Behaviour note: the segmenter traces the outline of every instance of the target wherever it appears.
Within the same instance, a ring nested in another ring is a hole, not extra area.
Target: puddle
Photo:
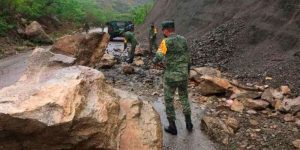
[[[177,118],[176,122],[178,133],[178,135],[176,136],[171,135],[165,132],[163,134],[164,145],[163,149],[166,150],[214,150],[216,149],[214,144],[200,129],[200,119],[203,114],[203,110],[200,109],[200,107],[194,106],[192,103],[192,118],[194,126],[194,130],[190,133],[186,130],[184,117],[183,113],[177,110],[176,113],[176,118]],[[163,127],[168,125],[167,117],[165,113],[165,106],[163,100],[163,98],[159,98],[157,101],[153,102],[153,105],[156,110],[160,115]]]

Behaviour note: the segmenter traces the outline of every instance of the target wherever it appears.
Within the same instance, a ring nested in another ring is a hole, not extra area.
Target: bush
[[[150,3],[148,3],[143,5],[137,6],[132,8],[131,13],[133,22],[136,24],[142,24],[144,21],[146,17],[151,10],[153,6],[154,3],[152,2]]]
[[[4,36],[7,31],[12,28],[13,28],[13,25],[11,25],[5,21],[7,20],[2,17],[0,17],[0,36]]]

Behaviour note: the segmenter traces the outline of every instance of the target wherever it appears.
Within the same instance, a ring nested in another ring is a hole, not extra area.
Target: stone
[[[65,55],[59,54],[54,54],[54,56],[50,58],[50,62],[55,62],[62,63],[68,65],[73,65],[75,63],[76,59],[77,58],[70,57]]]
[[[87,35],[83,34],[78,34],[68,35],[58,39],[54,44],[51,49],[52,52],[58,53],[70,56],[76,58],[76,63],[80,65],[90,66],[94,66],[99,63],[100,63],[101,59],[105,53],[107,46],[109,42],[109,34],[105,33],[91,33]]]
[[[254,120],[255,119],[250,119],[249,122],[252,126],[256,126],[259,125],[258,121]]]
[[[25,33],[26,37],[32,41],[36,43],[47,44],[52,44],[53,42],[53,41],[50,37],[44,30],[41,25],[37,21],[33,21],[30,25],[26,26]]]
[[[117,62],[114,57],[113,55],[108,54],[104,54],[102,58],[101,59],[100,63],[96,65],[100,68],[105,69],[109,69],[113,67]]]
[[[251,115],[257,114],[257,112],[255,110],[251,109],[246,111],[248,112],[247,113]]]
[[[198,74],[195,70],[190,70],[189,75],[190,80],[191,79],[195,78]]]
[[[134,71],[134,67],[130,66],[132,65],[126,64],[124,65],[123,66],[123,73],[126,74],[134,74],[135,70]]]
[[[300,139],[298,139],[292,142],[295,147],[295,148],[300,149]]]
[[[198,86],[197,90],[201,93],[200,94],[205,96],[217,94],[223,94],[227,92],[234,93],[238,93],[242,92],[241,90],[234,86],[230,84],[230,82],[226,79],[215,77],[207,76],[203,76],[197,81],[196,81],[198,84]]]
[[[135,66],[140,66],[138,67],[144,66],[144,62],[142,58],[143,57],[139,57],[135,58],[135,59],[133,63]]]
[[[266,89],[262,94],[261,98],[264,100],[268,101],[269,102],[273,102],[273,100],[272,89],[268,88],[270,89]]]
[[[159,114],[155,111],[150,102],[144,101],[139,100],[138,96],[118,89],[114,89],[114,92],[121,98],[120,101],[121,111],[126,114],[126,119],[123,123],[126,125],[125,129],[122,129],[120,138],[119,149],[122,150],[158,150],[162,149],[162,138],[163,138],[161,125],[160,118]]]
[[[261,97],[262,93],[253,91],[244,91],[246,92],[236,93],[234,94],[229,98],[233,99],[237,98],[238,99],[248,98],[253,99],[257,99]]]
[[[162,134],[160,118],[151,105],[147,102],[139,100],[137,96],[133,94],[113,88],[106,84],[104,75],[100,72],[91,68],[80,66],[65,67],[61,62],[54,64],[50,61],[54,54],[42,48],[38,48],[33,53],[28,63],[29,67],[19,81],[13,85],[0,89],[0,139],[1,147],[3,147],[2,143],[6,143],[5,149],[134,149],[157,150],[162,149]]]
[[[213,68],[207,67],[200,67],[191,69],[192,70],[196,72],[197,72],[197,73],[200,77],[205,75],[208,76],[221,78],[221,72],[218,70]]]
[[[225,120],[226,125],[233,129],[235,133],[236,133],[239,128],[239,122],[234,118],[230,118],[229,116],[229,118]]]
[[[291,88],[290,90],[289,86],[281,86],[280,88],[280,92],[281,91],[283,95],[289,95],[291,92]]]
[[[283,118],[285,122],[291,122],[295,121],[295,117],[291,114],[287,114],[283,116],[285,117]]]
[[[282,110],[283,106],[282,104],[282,100],[275,100],[275,106],[272,106],[276,109],[274,110]]]
[[[138,56],[143,56],[144,54],[144,49],[139,45],[138,45],[135,50],[135,55]]]
[[[245,106],[251,109],[258,110],[262,110],[268,107],[269,105],[269,103],[263,100],[257,100],[249,99],[245,99],[244,104]]]
[[[83,34],[75,34],[73,35],[67,35],[62,37],[58,39],[57,40],[54,44],[52,48],[52,51],[57,52],[61,52],[62,54],[74,56],[79,49],[82,42],[85,38],[86,36]]]
[[[240,101],[236,100],[234,100],[231,106],[231,110],[238,112],[241,112],[239,113],[243,112],[244,108],[243,102],[242,104]]]
[[[222,143],[226,145],[227,143],[228,145],[228,141],[230,137],[230,136],[234,134],[234,130],[230,127],[226,125],[223,120],[218,117],[204,116],[201,121],[201,129],[203,130],[210,136],[217,141]]]
[[[300,119],[297,119],[295,122],[298,127],[300,127]]]
[[[290,112],[294,114],[300,111],[300,96],[294,99],[284,99],[282,103],[282,110],[288,112]]]

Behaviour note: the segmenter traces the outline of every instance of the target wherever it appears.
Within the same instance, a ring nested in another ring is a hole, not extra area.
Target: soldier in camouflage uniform
[[[169,123],[169,126],[165,128],[165,131],[174,135],[178,134],[175,122],[176,117],[175,116],[175,112],[173,102],[173,100],[176,89],[178,89],[179,96],[181,103],[183,106],[183,112],[185,116],[186,126],[187,130],[192,132],[193,126],[191,119],[191,112],[190,105],[188,99],[188,78],[189,74],[190,54],[187,44],[187,40],[183,37],[179,35],[175,34],[175,25],[173,21],[164,21],[162,24],[163,32],[165,37],[162,41],[159,48],[153,61],[155,64],[164,59],[165,66],[164,79],[164,96],[166,108],[166,112]]]
[[[127,62],[129,63],[133,63],[135,52],[136,47],[138,43],[135,37],[134,31],[134,27],[133,25],[129,25],[127,28],[128,32],[127,30],[124,34],[124,51],[127,47],[127,44],[130,43],[131,43],[131,48],[128,52],[128,57]]]
[[[152,56],[153,56],[153,53],[156,53],[152,51],[155,50],[158,48],[157,43],[157,37],[156,39],[157,35],[157,30],[154,24],[155,23],[152,23],[150,28],[148,32],[149,32],[148,38],[149,42],[149,51]]]

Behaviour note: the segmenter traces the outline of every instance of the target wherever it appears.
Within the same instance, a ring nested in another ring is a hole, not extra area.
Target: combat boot
[[[171,120],[169,120],[169,126],[164,128],[164,130],[168,133],[172,134],[173,135],[177,135],[177,130],[176,126],[175,121]]]
[[[186,128],[188,131],[192,131],[193,129],[193,125],[191,119],[191,115],[185,115]]]

